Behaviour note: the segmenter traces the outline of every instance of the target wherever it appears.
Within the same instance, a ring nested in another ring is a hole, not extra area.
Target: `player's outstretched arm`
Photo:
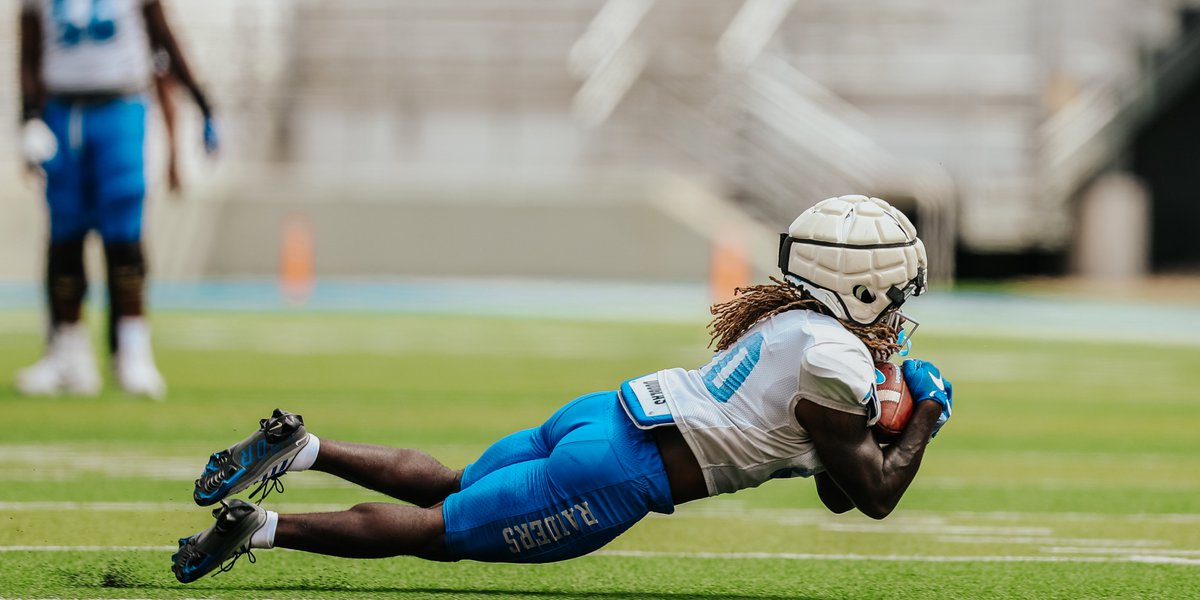
[[[211,114],[211,108],[205,95],[195,79],[167,21],[163,6],[159,0],[153,0],[144,5],[144,17],[148,34],[153,46],[166,52],[169,58],[171,72],[191,93],[198,107],[206,118]]]
[[[148,33],[152,44],[166,52],[170,62],[170,71],[174,78],[188,89],[203,117],[203,137],[205,152],[210,155],[215,155],[219,148],[218,134],[212,109],[203,91],[194,77],[167,22],[163,7],[159,0],[152,0],[144,7],[144,16]]]
[[[157,73],[154,78],[156,95],[163,118],[168,149],[167,168],[167,180],[170,191],[177,194],[181,191],[182,187],[178,169],[178,163],[176,127],[176,112],[175,103],[172,95],[173,79],[168,73]]]
[[[907,427],[897,442],[885,448],[879,448],[866,424],[866,417],[828,408],[802,399],[796,406],[797,419],[810,435],[831,483],[835,484],[860,511],[874,519],[882,519],[892,512],[916,474],[935,425],[941,413],[941,405],[931,401],[919,402]],[[831,510],[841,506],[828,486],[823,494],[818,480],[818,492],[829,507],[826,495],[834,500]]]

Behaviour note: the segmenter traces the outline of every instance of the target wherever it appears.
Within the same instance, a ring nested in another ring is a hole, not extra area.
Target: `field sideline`
[[[283,551],[260,551],[256,565],[244,558],[232,572],[181,587],[167,570],[174,539],[207,526],[211,517],[190,502],[191,483],[210,452],[242,438],[275,406],[303,413],[312,430],[322,437],[420,447],[459,467],[502,434],[538,423],[560,404],[582,393],[615,387],[621,380],[666,366],[696,366],[706,358],[704,324],[336,313],[165,311],[154,317],[161,364],[172,386],[169,402],[158,404],[110,392],[97,399],[25,400],[12,392],[12,372],[37,356],[40,317],[32,310],[6,309],[0,317],[0,598],[631,598],[1200,598],[1200,403],[1194,390],[1200,346],[1064,342],[938,330],[936,314],[925,314],[915,353],[936,361],[955,383],[955,418],[931,447],[921,473],[894,515],[883,521],[824,512],[807,480],[776,481],[747,492],[684,505],[672,516],[651,516],[598,555],[554,565],[431,564],[412,559],[350,561]],[[267,506],[284,511],[327,510],[381,498],[314,472],[287,476],[287,492],[268,498]]]

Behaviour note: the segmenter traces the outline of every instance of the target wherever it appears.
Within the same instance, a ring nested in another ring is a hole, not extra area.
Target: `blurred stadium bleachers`
[[[577,0],[552,4],[533,0],[259,0],[255,2],[176,0],[167,4],[196,68],[211,84],[226,132],[225,150],[215,166],[199,158],[193,133],[183,135],[189,188],[185,202],[155,201],[150,216],[156,274],[169,279],[274,274],[283,224],[301,214],[314,231],[318,275],[503,275],[696,280],[707,273],[694,259],[724,235],[767,242],[747,251],[761,271],[771,270],[770,236],[802,209],[826,196],[859,191],[891,199],[916,218],[934,258],[934,276],[944,281],[992,254],[1070,256],[1084,235],[1074,223],[1098,174],[1122,169],[1133,136],[1198,78],[1200,43],[1186,26],[1194,0],[980,0],[975,2],[863,0]],[[32,278],[37,274],[42,218],[36,192],[14,175],[0,182],[0,278]],[[0,80],[15,81],[15,43],[0,47]],[[483,263],[456,250],[468,239],[485,240],[492,260]],[[11,174],[19,172],[13,143],[0,145],[0,161]],[[0,12],[0,29],[16,30],[16,1]],[[16,115],[16,93],[0,95],[0,113]],[[15,119],[0,119],[0,137],[15,140]],[[1123,251],[1146,253],[1144,237],[1132,235]]]

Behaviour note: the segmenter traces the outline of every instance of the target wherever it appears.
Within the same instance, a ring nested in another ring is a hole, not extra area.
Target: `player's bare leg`
[[[259,430],[230,448],[213,453],[195,486],[193,499],[202,506],[220,503],[213,513],[216,522],[206,530],[179,540],[179,549],[172,558],[172,569],[179,581],[187,584],[217,569],[227,570],[238,557],[255,549],[281,547],[343,557],[366,558],[412,555],[434,560],[447,560],[441,502],[459,488],[462,472],[448,468],[429,455],[416,450],[323,440],[307,432],[302,416],[276,409],[269,418],[261,420]],[[381,503],[360,504],[346,511],[283,515],[229,496],[257,484],[250,496],[264,498],[274,489],[283,489],[278,479],[291,470],[319,470],[419,506]]]
[[[279,515],[273,546],[349,558],[379,558],[403,555],[410,555],[435,560],[446,560],[444,542],[444,525],[441,508],[426,508],[384,503],[365,503],[341,512]]]
[[[213,512],[215,523],[206,530],[179,540],[179,549],[172,557],[172,571],[181,583],[190,583],[216,570],[228,571],[242,554],[250,554],[253,563],[253,550],[279,547],[350,558],[379,558],[408,555],[434,560],[450,561],[445,546],[444,524],[441,507],[427,508],[381,503],[365,503],[340,512],[282,515],[237,499],[225,501]]]
[[[172,557],[173,571],[180,582],[189,583],[219,568],[226,571],[240,555],[255,549],[280,547],[343,557],[366,558],[412,555],[434,560],[446,560],[441,500],[458,489],[462,471],[451,470],[424,453],[414,450],[323,440],[306,432],[301,416],[276,409],[270,418],[261,420],[260,430],[229,449],[214,453],[197,484],[194,497],[200,505],[221,504],[213,513],[216,523],[204,531],[179,540],[179,551]],[[363,486],[421,506],[380,503],[360,504],[346,511],[283,515],[243,501],[225,499],[230,495],[261,481],[251,498],[260,493],[264,496],[277,486],[277,479],[292,468],[321,470]]]
[[[316,460],[310,469],[328,473],[359,485],[421,507],[430,507],[442,501],[450,494],[458,490],[462,471],[450,469],[426,453],[416,450],[336,441],[322,439]]]
[[[320,439],[306,431],[302,416],[276,409],[269,418],[261,420],[259,430],[230,448],[214,453],[195,484],[194,499],[201,506],[213,505],[243,490],[256,486],[250,497],[265,496],[275,489],[282,489],[277,480],[288,472],[313,469],[331,474],[356,484],[420,506],[433,506],[458,489],[462,471],[450,469],[421,451]]]

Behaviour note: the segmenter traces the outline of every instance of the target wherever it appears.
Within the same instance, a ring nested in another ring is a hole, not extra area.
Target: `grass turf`
[[[190,504],[191,482],[211,451],[244,437],[276,405],[301,413],[322,437],[425,448],[449,465],[461,466],[503,433],[537,424],[559,405],[581,393],[612,388],[623,379],[669,366],[697,366],[707,357],[702,326],[601,323],[454,317],[288,313],[160,313],[154,318],[160,363],[172,386],[169,402],[159,404],[108,391],[99,398],[26,399],[12,393],[11,373],[37,356],[39,319],[31,312],[8,311],[0,318],[0,597],[175,597],[644,598],[947,598],[1187,598],[1200,588],[1200,410],[1193,387],[1200,349],[940,337],[932,320],[921,332],[916,351],[938,363],[955,384],[956,416],[928,452],[922,471],[894,515],[883,521],[824,514],[809,481],[787,480],[681,507],[675,516],[648,518],[598,555],[554,565],[431,564],[412,559],[349,561],[282,551],[261,552],[259,563],[184,587],[166,571],[173,539],[206,527],[211,518]],[[280,511],[326,509],[381,498],[317,473],[288,477],[288,492],[267,502]]]

